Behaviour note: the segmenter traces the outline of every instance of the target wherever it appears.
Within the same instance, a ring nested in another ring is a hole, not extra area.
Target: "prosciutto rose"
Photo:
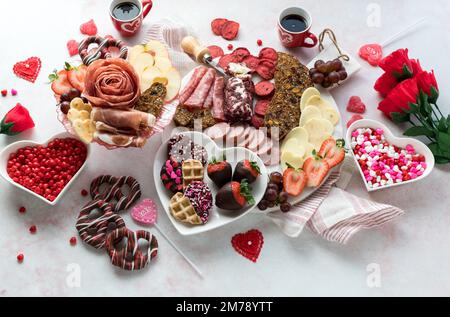
[[[140,91],[139,78],[131,65],[125,60],[118,58],[109,58],[111,59],[99,60],[92,63],[87,69],[85,80],[85,89],[83,93],[92,105],[98,107],[107,108],[122,109],[127,110],[133,107],[140,95]]]

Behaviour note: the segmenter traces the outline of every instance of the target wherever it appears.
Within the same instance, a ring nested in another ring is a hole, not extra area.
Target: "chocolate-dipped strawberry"
[[[211,162],[208,164],[207,169],[207,173],[210,179],[220,188],[231,181],[232,177],[232,169],[231,165],[227,162],[225,157],[224,156],[223,161],[218,161],[214,157]]]
[[[233,181],[240,182],[244,179],[246,179],[250,184],[256,181],[256,180],[261,173],[258,165],[256,161],[243,160],[237,164],[233,175]]]
[[[227,184],[219,190],[216,196],[215,203],[217,207],[225,210],[236,211],[243,209],[247,204],[252,205],[256,203],[251,193],[248,181],[244,179],[241,183],[233,181]]]

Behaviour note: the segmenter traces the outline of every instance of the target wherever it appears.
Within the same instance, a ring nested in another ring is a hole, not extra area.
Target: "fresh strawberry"
[[[261,174],[259,166],[258,166],[257,162],[248,160],[243,160],[236,165],[235,171],[233,175],[233,181],[240,182],[245,179],[250,183],[251,183],[255,182],[259,175]]]
[[[59,71],[56,70],[48,76],[49,79],[51,84],[51,88],[56,95],[61,95],[69,92],[71,88],[74,88],[70,83],[68,80],[68,74],[67,70],[63,70]]]
[[[232,168],[231,166],[224,157],[223,161],[217,161],[214,157],[211,162],[208,164],[207,169],[207,173],[210,178],[219,188],[231,181],[232,177]]]
[[[308,158],[304,163],[303,168],[306,174],[307,178],[307,187],[317,187],[322,184],[323,181],[328,173],[330,169],[329,164],[313,151],[313,156]]]
[[[330,169],[340,164],[344,160],[346,151],[345,148],[345,142],[343,139],[335,140],[334,138],[330,137],[322,143],[321,148],[318,154],[320,156],[328,163]]]
[[[66,63],[65,67],[68,72],[67,74],[68,80],[72,86],[81,92],[83,92],[84,88],[84,84],[87,68],[85,65],[81,65],[77,67],[71,66],[70,64]]]
[[[296,169],[288,165],[288,168],[284,171],[283,176],[283,183],[284,191],[290,195],[295,197],[300,195],[303,191],[307,184],[307,177],[305,172],[301,169]]]
[[[247,181],[244,179],[241,183],[233,181],[227,184],[219,190],[216,196],[216,206],[222,209],[235,211],[236,210],[241,210],[247,204],[252,205],[256,203],[251,193],[251,190]]]

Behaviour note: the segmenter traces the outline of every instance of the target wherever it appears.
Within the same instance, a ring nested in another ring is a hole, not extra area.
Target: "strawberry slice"
[[[329,165],[330,169],[340,164],[344,160],[346,151],[345,148],[345,142],[343,139],[335,140],[334,138],[330,137],[322,143],[322,145],[318,155],[322,157]]]
[[[56,95],[61,95],[70,91],[70,89],[74,88],[70,83],[68,79],[68,73],[66,69],[59,71],[56,70],[48,76],[49,79],[51,84],[51,88]]]
[[[307,184],[308,187],[317,187],[322,184],[323,181],[329,172],[330,168],[327,162],[314,151],[313,152],[313,156],[308,158],[304,163],[303,168],[306,174],[308,179]]]
[[[81,65],[77,67],[71,66],[70,64],[66,63],[66,69],[68,72],[68,80],[72,86],[81,92],[85,91],[84,90],[84,84],[87,68],[85,65]]]
[[[283,174],[283,183],[284,191],[288,193],[288,195],[295,197],[300,195],[303,191],[307,184],[308,179],[306,173],[301,169],[296,169],[289,165],[288,164],[288,169],[285,170]]]

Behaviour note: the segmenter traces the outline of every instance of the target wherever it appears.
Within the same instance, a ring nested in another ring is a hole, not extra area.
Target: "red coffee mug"
[[[153,4],[151,0],[143,0],[142,2],[139,0],[112,0],[109,11],[113,24],[117,30],[122,36],[126,37],[130,37],[136,34],[140,28],[142,24],[143,20],[148,14],[152,8]],[[116,7],[118,5],[122,3],[128,3],[126,2],[135,4],[139,9],[139,14],[132,19],[128,20],[122,20],[117,18],[113,15],[113,11]]]
[[[278,22],[278,29],[279,37],[282,43],[282,45],[288,48],[302,47],[311,48],[317,45],[318,41],[317,37],[312,33],[310,31],[312,20],[311,16],[308,11],[302,8],[296,7],[291,7],[282,11],[279,17]],[[306,25],[306,29],[299,32],[296,32],[288,30],[282,25],[281,21],[286,17],[292,15],[297,15],[304,19]],[[307,42],[308,38],[311,42]]]

